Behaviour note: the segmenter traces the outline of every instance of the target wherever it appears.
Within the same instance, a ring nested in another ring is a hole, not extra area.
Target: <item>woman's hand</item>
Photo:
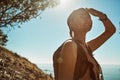
[[[94,16],[99,17],[100,20],[103,20],[107,18],[106,14],[103,13],[99,11],[92,8],[88,9],[89,8],[86,8],[87,12],[93,15]]]

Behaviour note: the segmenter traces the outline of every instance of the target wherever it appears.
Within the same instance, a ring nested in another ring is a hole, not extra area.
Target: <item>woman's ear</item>
[[[70,30],[70,35],[73,39],[74,35],[74,31]]]
[[[70,37],[72,37],[72,31],[70,29],[69,35],[70,33]]]

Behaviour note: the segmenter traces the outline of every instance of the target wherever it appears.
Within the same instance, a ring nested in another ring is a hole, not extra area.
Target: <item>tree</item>
[[[0,32],[1,30],[0,34],[1,36],[0,40],[0,44],[2,42],[2,44],[5,44],[7,41],[7,39],[5,39],[6,41],[2,41],[2,37],[3,38],[7,38],[7,35],[3,34],[3,33],[2,29],[5,28],[13,28],[17,26],[20,27],[21,24],[31,20],[32,19],[38,17],[42,11],[43,12],[46,8],[50,8],[55,6],[59,3],[58,2],[57,0],[0,0]]]
[[[7,35],[5,35],[2,31],[1,29],[0,31],[0,45],[4,46],[7,41]]]

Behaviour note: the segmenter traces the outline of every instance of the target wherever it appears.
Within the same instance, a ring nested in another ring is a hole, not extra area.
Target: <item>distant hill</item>
[[[52,76],[47,74],[46,74],[34,64],[30,62],[30,61],[23,57],[22,57],[16,53],[13,52],[5,48],[0,46],[0,80],[53,80]]]

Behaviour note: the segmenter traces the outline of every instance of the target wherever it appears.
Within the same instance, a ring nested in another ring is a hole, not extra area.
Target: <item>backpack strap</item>
[[[59,69],[58,70],[59,66],[59,65],[56,58],[60,55],[57,53],[60,53],[62,48],[63,44],[54,52],[53,58],[53,62],[54,60],[53,64],[55,77],[55,80],[58,80],[58,76],[59,74],[58,75]]]
[[[64,42],[62,44],[54,53],[53,58],[53,62],[54,60],[53,64],[55,77],[55,80],[58,80],[58,75],[60,74],[58,74],[60,70],[59,67],[60,63],[64,62],[63,61],[62,56],[61,58],[62,54],[62,50],[64,46],[64,45],[66,42],[67,41],[71,39],[69,39]],[[59,53],[61,54],[58,54]]]

